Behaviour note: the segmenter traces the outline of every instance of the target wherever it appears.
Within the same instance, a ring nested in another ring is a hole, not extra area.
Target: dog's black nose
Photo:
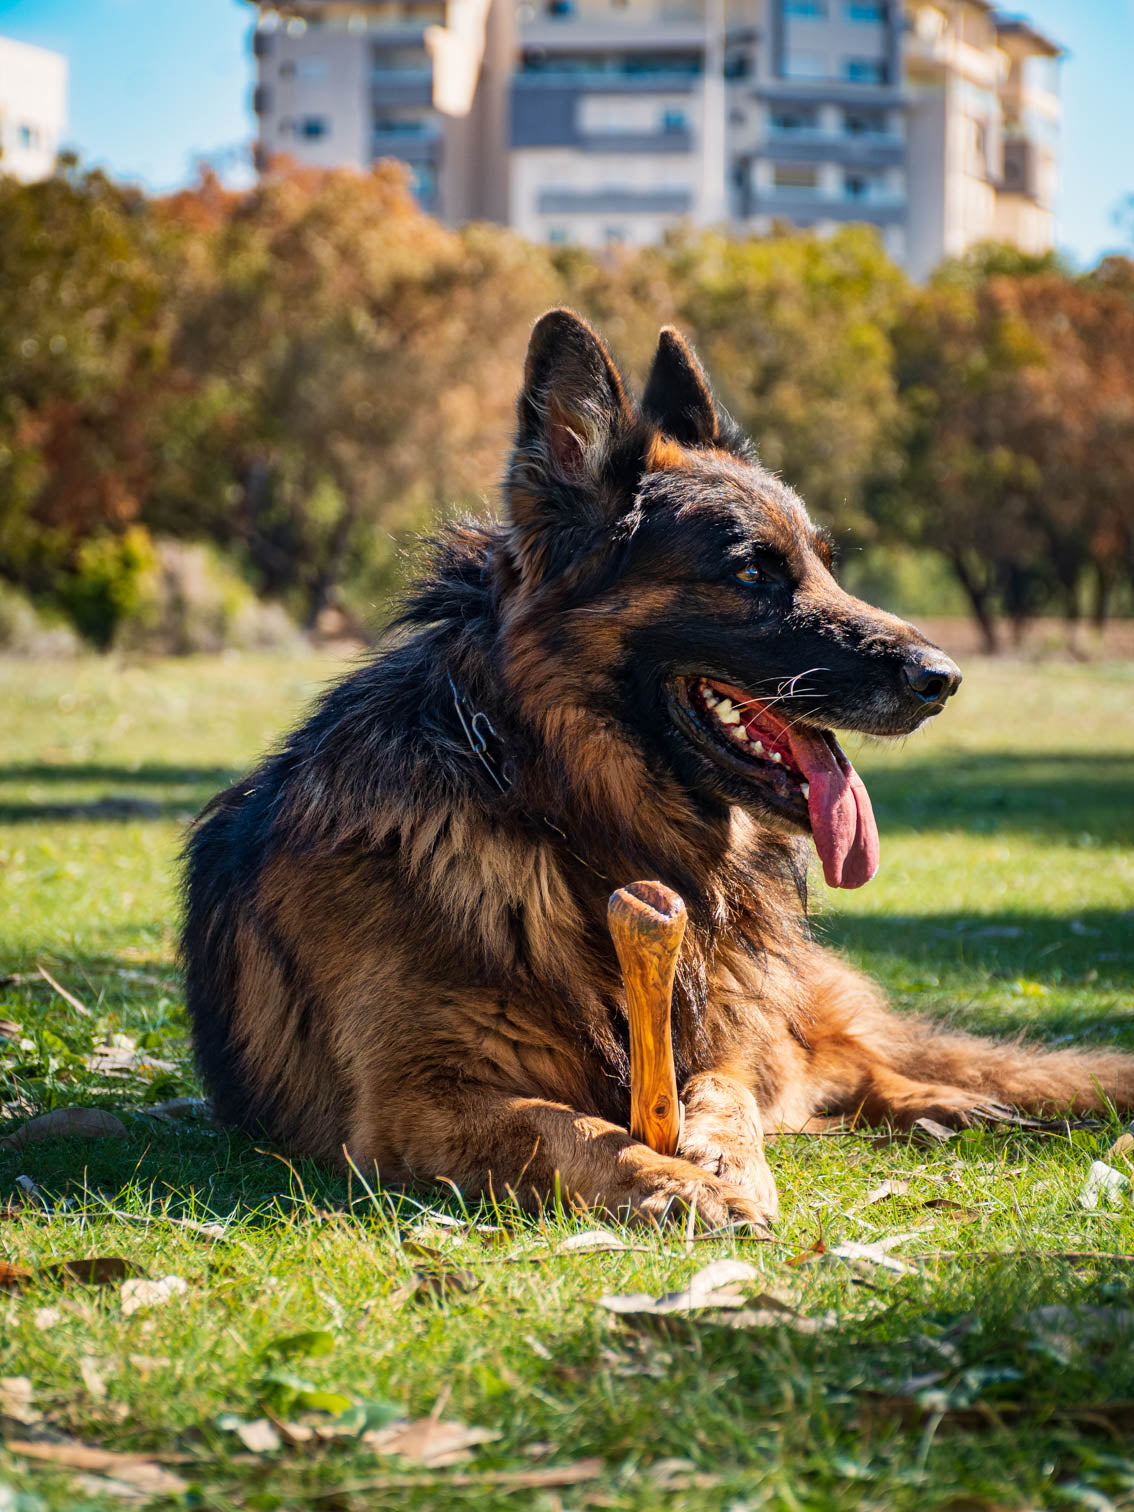
[[[957,665],[938,650],[928,654],[916,651],[904,664],[904,674],[913,692],[924,702],[941,704],[956,692],[962,681],[962,675]]]

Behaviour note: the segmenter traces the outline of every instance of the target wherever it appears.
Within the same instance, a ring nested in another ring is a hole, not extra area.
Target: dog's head
[[[595,709],[613,738],[623,734],[660,770],[703,803],[742,807],[768,828],[812,833],[830,885],[859,886],[874,874],[878,857],[877,834],[866,790],[833,736],[832,727],[881,735],[905,735],[941,709],[962,680],[955,663],[908,624],[845,593],[832,575],[832,547],[793,491],[758,464],[753,447],[717,405],[695,356],[675,329],[664,329],[641,403],[635,405],[601,340],[578,316],[562,309],[545,315],[533,330],[519,403],[519,429],[506,484],[510,521],[501,585],[503,612],[537,634],[544,669],[555,667],[556,699]]]

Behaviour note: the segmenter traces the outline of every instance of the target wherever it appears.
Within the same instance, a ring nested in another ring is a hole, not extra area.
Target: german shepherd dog
[[[634,402],[601,340],[576,314],[558,309],[536,323],[528,351],[501,521],[452,528],[399,619],[400,636],[332,690],[279,751],[209,805],[189,839],[184,954],[198,1063],[221,1119],[271,1136],[292,1152],[377,1171],[387,1186],[445,1179],[470,1197],[493,1192],[535,1208],[555,1190],[577,1205],[656,1218],[690,1206],[708,1224],[771,1222],[778,1206],[763,1139],[834,1113],[907,1127],[923,1115],[953,1126],[1018,1110],[1134,1105],[1134,1055],[1042,1050],[955,1034],[889,1011],[875,987],[809,938],[804,881],[811,842],[830,886],[859,887],[875,874],[880,849],[869,797],[831,729],[903,736],[940,711],[962,681],[956,665],[909,624],[846,594],[833,578],[830,541],[719,407],[689,345],[665,328],[640,405]],[[636,878],[659,878],[684,896],[689,919],[674,991],[673,1038],[685,1122],[677,1156],[665,1157],[630,1137],[627,1009],[605,915],[610,891]]]

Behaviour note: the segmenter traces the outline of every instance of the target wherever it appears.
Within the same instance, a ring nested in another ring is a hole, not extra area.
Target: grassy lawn
[[[281,1159],[200,1119],[148,1112],[168,1099],[195,1094],[174,957],[177,852],[185,820],[281,730],[337,668],[331,660],[239,657],[140,666],[0,664],[0,1021],[0,1137],[32,1114],[80,1103],[117,1113],[125,1137],[44,1139],[0,1156],[0,1512],[152,1503],[218,1508],[608,1507],[613,1509],[1134,1507],[1134,1201],[1087,1212],[1076,1199],[1088,1170],[1122,1130],[972,1131],[939,1146],[853,1136],[781,1139],[769,1151],[784,1204],[775,1244],[624,1232],[627,1251],[555,1250],[588,1223],[463,1210],[457,1197],[387,1195]],[[988,1030],[1134,1045],[1134,664],[1022,665],[974,664],[953,710],[903,748],[866,744],[854,755],[873,793],[883,839],[883,871],[862,893],[813,896],[822,932],[884,982],[897,1004]],[[720,1258],[747,1262],[744,1308],[622,1320],[599,1303],[604,1294],[671,1291]],[[155,1297],[130,1281],[93,1286],[50,1271],[2,1288],[5,1268],[122,1256],[142,1279],[181,1278]],[[447,1422],[487,1430],[456,1465],[439,1464]],[[891,1243],[891,1264],[836,1256],[839,1245]],[[138,1457],[81,1463],[73,1442]],[[434,1416],[411,1443],[396,1423]],[[40,966],[84,1008],[64,1000]]]

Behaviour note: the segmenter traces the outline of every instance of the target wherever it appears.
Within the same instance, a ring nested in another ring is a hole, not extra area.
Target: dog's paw
[[[631,1197],[630,1208],[633,1216],[657,1223],[688,1223],[691,1213],[700,1228],[714,1229],[742,1225],[769,1237],[775,1213],[754,1195],[728,1182],[705,1173],[685,1179],[668,1180],[652,1191],[642,1191]]]
[[[707,1171],[754,1200],[772,1222],[778,1213],[778,1195],[764,1152],[764,1142],[757,1104],[750,1091],[729,1077],[704,1072],[690,1080],[685,1089],[685,1112],[677,1155]]]
[[[1020,1122],[1020,1115],[1007,1106],[982,1098],[970,1091],[943,1085],[927,1085],[918,1089],[916,1094],[895,1102],[889,1111],[890,1120],[900,1128],[907,1130],[912,1129],[920,1119],[927,1119],[952,1129],[963,1129],[987,1124]]]
[[[722,1137],[722,1131],[706,1125],[691,1125],[687,1123],[678,1152],[679,1156],[717,1177],[726,1185],[740,1191],[757,1204],[768,1222],[774,1222],[778,1214],[778,1194],[761,1145]]]

